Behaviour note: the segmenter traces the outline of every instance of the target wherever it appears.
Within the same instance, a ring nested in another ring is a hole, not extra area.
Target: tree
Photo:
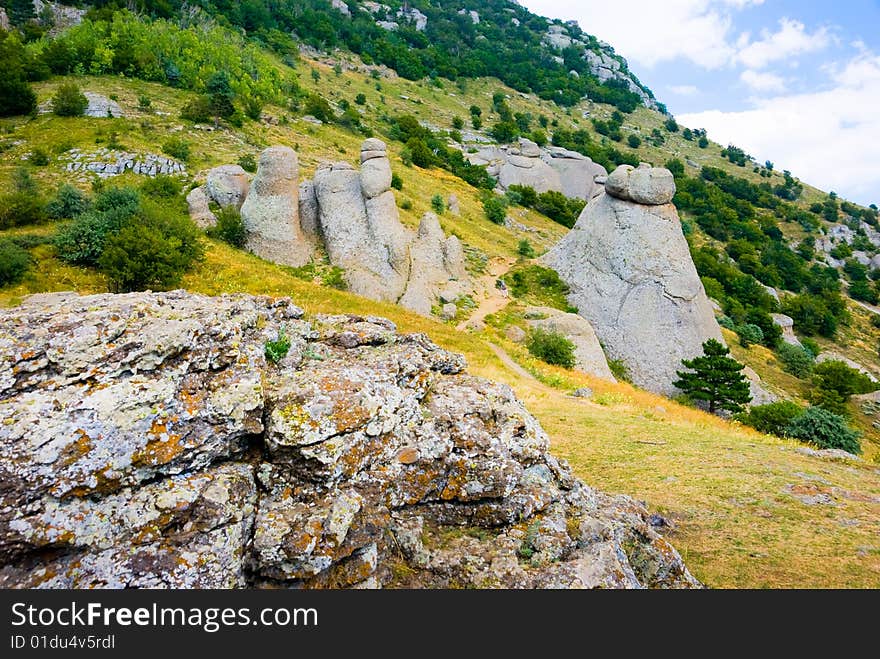
[[[748,381],[742,372],[744,366],[729,356],[729,349],[715,339],[710,339],[703,344],[703,355],[692,360],[681,360],[684,367],[691,370],[676,372],[680,379],[672,384],[693,399],[707,401],[710,414],[720,410],[725,410],[736,413],[741,411],[743,406],[751,401]]]
[[[229,75],[224,69],[213,74],[208,80],[206,84],[206,88],[210,99],[212,111],[215,117],[226,118],[230,117],[235,111],[233,100],[235,95],[232,88]]]
[[[10,75],[5,75],[0,78],[0,116],[10,116],[31,114],[36,108],[36,95],[27,83],[16,76]]]
[[[77,85],[73,83],[65,83],[60,86],[52,100],[52,108],[54,113],[59,116],[68,117],[82,116],[88,106],[88,100]]]
[[[576,360],[574,353],[575,349],[574,343],[561,334],[537,328],[531,332],[527,346],[530,353],[548,364],[561,366],[570,370],[575,366]]]

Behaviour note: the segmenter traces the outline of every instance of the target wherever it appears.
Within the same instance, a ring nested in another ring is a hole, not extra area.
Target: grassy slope
[[[460,333],[445,324],[297,279],[282,268],[212,242],[205,262],[183,282],[187,289],[211,294],[239,291],[290,296],[310,312],[375,312],[394,319],[403,330],[427,332],[440,345],[466,354],[473,372],[511,384],[551,435],[556,453],[570,460],[579,475],[598,488],[633,495],[668,515],[677,526],[672,537],[698,576],[711,586],[880,586],[880,544],[877,540],[880,506],[880,476],[874,465],[831,462],[795,453],[796,445],[755,433],[622,384],[611,384],[538,364],[492,329],[480,336]],[[10,139],[23,141],[0,159],[0,188],[9,185],[12,169],[33,144],[91,147],[115,130],[128,149],[158,153],[166,136],[182,125],[176,117],[188,94],[156,85],[117,78],[88,78],[81,82],[89,90],[116,94],[130,118],[117,120],[62,120],[45,115],[32,122],[5,122],[16,127]],[[538,230],[525,235],[486,223],[474,190],[443,171],[403,167],[398,157],[401,144],[391,143],[394,169],[405,181],[397,200],[411,199],[412,211],[402,211],[402,221],[414,227],[433,194],[457,194],[463,207],[461,217],[442,216],[444,228],[491,256],[514,256],[517,240],[526,236],[541,250],[560,238],[564,230],[536,213],[516,210],[518,220]],[[491,94],[500,87],[495,80],[469,81],[463,90],[448,82],[445,90],[403,80],[376,81],[360,73],[344,73],[338,78],[328,66],[315,63],[322,76],[316,85],[302,66],[303,86],[317,88],[327,96],[352,100],[359,91],[367,96],[366,117],[407,112],[446,128],[455,114],[467,118],[471,103],[481,105],[488,125]],[[315,127],[295,119],[288,125],[246,123],[242,131],[188,131],[195,152],[189,170],[194,173],[278,142],[298,147],[303,175],[308,177],[321,159],[356,161],[362,138],[332,126]],[[107,285],[97,274],[61,264],[47,245],[33,250],[38,266],[20,286],[0,291],[0,305],[13,304],[25,294],[46,290],[104,291]],[[751,172],[720,161],[717,144],[702,152],[678,136],[668,136],[664,148],[641,147],[642,158],[659,164],[673,155],[685,156],[750,177]],[[766,351],[734,347],[734,355],[750,364],[773,386],[796,394],[796,386]],[[513,109],[556,117],[564,127],[589,127],[576,108],[569,116],[549,105],[509,92]],[[871,329],[859,315],[853,329],[860,340],[833,349],[865,360],[871,344]],[[545,382],[527,379],[508,369],[486,345],[487,339],[498,343]],[[785,487],[828,490],[836,505],[809,506],[786,493]],[[643,133],[660,124],[659,116],[640,109],[627,123],[638,122]],[[47,187],[68,177],[54,164],[35,173]],[[137,95],[145,92],[164,115],[137,113]],[[591,403],[567,397],[569,390],[587,384],[597,392]],[[57,80],[39,85],[40,100],[50,97]],[[611,112],[599,105],[590,109],[597,117]],[[286,111],[267,107],[268,113],[280,119]]]

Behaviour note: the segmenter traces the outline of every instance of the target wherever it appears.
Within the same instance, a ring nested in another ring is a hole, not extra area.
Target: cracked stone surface
[[[24,588],[479,587],[699,587],[676,552],[657,532],[645,507],[629,498],[601,494],[574,478],[568,466],[548,453],[549,438],[508,387],[467,375],[464,359],[431,343],[423,334],[404,335],[387,319],[346,315],[306,317],[290,300],[240,295],[213,298],[178,292],[82,296],[70,293],[37,295],[0,314],[0,587]],[[265,343],[277,340],[283,327],[291,347],[276,363],[267,361]]]
[[[645,205],[603,194],[588,203],[573,229],[543,259],[570,287],[569,301],[593,326],[609,358],[624,361],[634,383],[658,394],[673,395],[678,392],[673,385],[682,361],[702,354],[702,343],[711,338],[724,341],[690,254],[675,206],[671,204]]]

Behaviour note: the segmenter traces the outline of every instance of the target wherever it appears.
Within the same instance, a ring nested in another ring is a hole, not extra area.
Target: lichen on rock
[[[698,587],[675,551],[656,533],[644,508],[628,498],[602,495],[574,478],[568,466],[548,453],[549,438],[508,387],[469,376],[463,358],[438,347],[421,334],[401,335],[387,319],[346,315],[308,318],[288,300],[237,295],[212,298],[178,292],[82,296],[66,293],[34,296],[0,314],[0,586],[53,588],[442,587]],[[283,327],[292,346],[278,364],[266,361],[265,346]]]

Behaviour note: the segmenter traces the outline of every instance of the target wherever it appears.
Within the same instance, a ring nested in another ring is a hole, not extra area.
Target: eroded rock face
[[[205,186],[207,195],[222,208],[232,207],[236,210],[240,210],[247,196],[250,186],[247,173],[240,165],[223,165],[209,170]]]
[[[295,152],[289,147],[278,146],[266,149],[260,156],[258,170],[241,209],[241,214],[247,233],[247,249],[257,255],[274,262],[295,267],[303,266],[309,262],[314,252],[314,244],[306,238],[299,221],[299,203],[298,160]]]
[[[204,188],[205,187],[199,186],[190,191],[186,197],[190,218],[201,228],[205,229],[216,225],[217,219],[209,207],[210,200]]]
[[[644,508],[628,498],[602,495],[574,478],[568,466],[548,453],[548,437],[507,387],[466,375],[464,359],[438,348],[421,335],[400,335],[389,320],[340,315],[308,319],[288,300],[240,295],[211,298],[180,292],[84,296],[66,293],[32,296],[19,307],[0,312],[0,587],[83,588],[157,587],[192,588],[399,586],[418,587],[698,587],[673,548],[656,533]],[[277,364],[267,363],[264,346],[285,327],[291,349]]]
[[[616,195],[656,200],[671,198],[675,190],[662,170],[658,173],[641,168],[614,172],[605,187],[610,191],[589,202],[573,229],[543,260],[572,288],[569,300],[592,325],[603,344],[609,358],[622,360],[626,365],[634,383],[656,393],[674,395],[676,391],[672,384],[677,378],[676,372],[682,368],[681,361],[702,354],[702,343],[711,338],[724,341],[690,255],[675,207],[671,204],[647,205],[621,199]]]
[[[525,315],[531,327],[561,334],[571,341],[574,345],[575,368],[584,372],[609,381],[617,381],[611,371],[599,340],[593,328],[585,318],[575,313],[568,313],[549,307],[530,307],[525,310]]]

